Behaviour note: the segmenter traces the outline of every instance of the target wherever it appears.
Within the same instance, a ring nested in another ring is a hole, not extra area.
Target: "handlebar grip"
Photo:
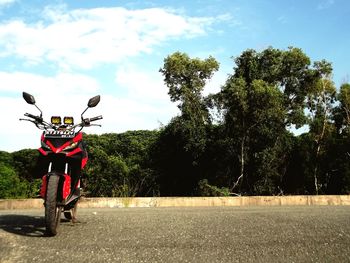
[[[94,121],[98,120],[103,119],[102,115],[101,115],[91,118],[90,119],[91,122]]]
[[[29,117],[40,123],[43,121],[42,117],[37,116],[27,113],[25,113],[24,116]]]
[[[28,113],[25,113],[24,116],[29,117],[34,119],[37,117],[33,115]]]

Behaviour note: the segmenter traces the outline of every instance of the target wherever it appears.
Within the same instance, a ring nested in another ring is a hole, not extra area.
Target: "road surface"
[[[42,209],[30,210],[0,210],[0,263],[19,262],[160,262],[350,262],[350,206],[301,206],[287,207],[279,206],[277,207],[219,207],[197,208],[111,208],[81,209],[77,212],[82,222],[75,224],[62,219],[58,235],[54,237],[46,237]]]

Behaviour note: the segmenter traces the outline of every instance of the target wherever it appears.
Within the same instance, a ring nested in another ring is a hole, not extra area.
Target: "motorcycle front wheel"
[[[51,175],[49,178],[47,188],[46,198],[45,203],[45,221],[47,234],[51,236],[55,236],[57,233],[59,226],[61,215],[62,208],[61,207],[57,205],[57,193],[59,181],[60,177],[57,175]]]

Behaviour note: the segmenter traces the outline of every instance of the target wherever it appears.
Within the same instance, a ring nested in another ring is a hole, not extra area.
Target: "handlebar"
[[[95,121],[102,119],[103,119],[102,115],[97,116],[92,118],[90,118],[90,122]]]
[[[82,122],[72,127],[73,130],[75,128],[79,126],[82,128],[79,131],[85,127],[93,126],[97,126],[101,127],[101,125],[90,124],[92,123],[90,122],[96,121],[102,119],[103,119],[102,115],[97,116],[92,118],[86,118],[82,119]]]
[[[102,115],[97,116],[92,118],[88,118],[82,119],[82,123],[75,125],[77,126],[81,126],[82,128],[88,126],[101,126],[99,125],[95,125],[91,124],[91,122],[99,120],[103,118]]]
[[[33,118],[36,122],[41,123],[43,122],[43,118],[40,116],[36,116],[29,113],[25,113],[24,116],[28,117]]]
[[[25,113],[24,116],[28,117],[35,118],[35,115],[29,114],[30,113]]]
[[[56,129],[60,127],[57,127],[49,123],[45,122],[41,116],[36,116],[29,113],[26,113],[23,115],[32,119],[22,119],[22,118],[19,120],[29,121],[33,123],[40,129],[45,130],[49,128],[57,130]],[[92,118],[88,118],[82,119],[82,122],[73,126],[67,127],[68,130],[73,130],[77,127],[81,127],[81,129],[79,131],[84,127],[93,126],[100,126],[101,128],[101,125],[91,124],[91,122],[103,119],[102,115],[100,115]]]

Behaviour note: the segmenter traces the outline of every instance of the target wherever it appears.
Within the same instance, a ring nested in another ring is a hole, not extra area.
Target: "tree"
[[[336,131],[336,134],[332,133],[325,146],[327,147],[324,151],[327,159],[320,163],[326,163],[328,164],[325,177],[326,193],[329,194],[348,194],[350,191],[350,150],[349,152],[350,144],[350,83],[343,83],[341,86],[336,96],[338,103],[333,109],[332,119],[334,123]]]
[[[9,198],[24,198],[28,197],[27,194],[27,185],[19,179],[14,169],[8,165],[5,164],[0,162],[0,199]]]
[[[333,113],[333,117],[338,133],[342,133],[344,132],[350,134],[350,85],[349,83],[345,83],[341,85],[339,92],[337,96],[339,102],[339,106],[335,107]]]
[[[247,172],[246,166],[252,160],[253,154],[256,161],[259,153],[262,162],[266,162],[267,150],[274,146],[280,133],[283,132],[285,115],[283,108],[283,96],[279,89],[275,86],[270,85],[261,79],[252,80],[249,85],[250,78],[247,83],[242,77],[231,76],[223,87],[221,91],[216,98],[219,106],[224,112],[224,122],[226,139],[231,148],[229,152],[235,162],[236,156],[238,156],[239,168],[239,172],[237,177],[231,181],[231,191],[240,185]],[[266,169],[259,172],[266,175]],[[249,178],[253,180],[249,183],[254,183],[255,179]],[[245,189],[251,191],[252,189]]]
[[[181,111],[181,118],[177,118],[177,125],[173,127],[181,132],[186,141],[185,146],[185,150],[192,152],[195,161],[204,150],[206,136],[205,127],[209,120],[209,114],[203,98],[202,92],[206,83],[218,69],[220,64],[212,57],[202,60],[198,58],[193,59],[184,53],[176,52],[164,59],[164,64],[160,71],[163,74],[165,83],[169,89],[168,93],[172,102],[179,102],[178,107]]]
[[[305,124],[307,120],[304,112],[305,106],[305,99],[317,78],[314,70],[310,66],[310,58],[298,48],[290,47],[285,51],[270,47],[260,52],[250,49],[246,50],[238,57],[235,60],[236,67],[234,69],[233,77],[238,78],[242,78],[249,85],[255,80],[262,80],[270,85],[275,86],[283,93],[284,106],[287,114],[284,125],[288,126],[294,123],[298,128]]]
[[[36,179],[40,178],[44,175],[40,175],[36,174],[36,167],[39,154],[40,153],[36,150],[32,149],[25,149],[18,151],[14,152],[11,154],[13,159],[13,167],[18,175],[20,176],[20,178],[24,179],[30,182]]]
[[[244,52],[236,58],[234,72],[229,78],[219,94],[213,96],[219,109],[223,114],[223,124],[225,128],[227,141],[231,146],[229,153],[234,163],[239,163],[239,170],[231,171],[233,180],[231,184],[231,190],[241,186],[245,179],[245,189],[238,188],[242,191],[247,191],[251,193],[263,192],[274,184],[267,178],[281,177],[283,159],[279,158],[279,153],[283,153],[282,145],[286,147],[289,136],[286,128],[293,124],[301,126],[307,121],[304,113],[305,99],[314,81],[314,72],[309,68],[310,60],[300,49],[290,48],[286,51],[269,48],[259,53],[251,49]],[[266,186],[257,188],[253,184],[261,184]],[[278,185],[272,192],[278,191]],[[287,158],[286,154],[281,155]]]
[[[90,155],[91,161],[86,172],[87,176],[87,180],[86,189],[90,192],[92,196],[119,196],[124,194],[120,192],[120,187],[124,184],[123,179],[127,177],[128,171],[127,165],[125,163],[120,157],[111,155],[112,156],[107,155],[104,150],[100,147],[96,147],[92,149],[90,147]]]
[[[322,153],[322,148],[324,143],[325,137],[331,133],[333,129],[334,125],[330,123],[332,110],[335,99],[336,93],[336,89],[331,79],[332,68],[330,63],[324,60],[322,61],[314,63],[315,71],[318,76],[317,80],[313,86],[311,91],[308,95],[307,101],[310,119],[310,134],[313,135],[315,144],[315,156],[313,176],[314,179],[315,193],[318,194],[320,185],[318,173],[319,168],[320,156]]]
[[[249,192],[275,192],[281,187],[276,184],[276,179],[280,184],[285,171],[284,167],[290,154],[282,149],[286,147],[290,152],[292,144],[288,130],[291,125],[300,127],[308,123],[307,109],[318,116],[323,112],[323,116],[321,128],[319,136],[323,137],[327,121],[330,115],[335,89],[330,79],[331,67],[327,61],[315,62],[312,68],[310,60],[300,49],[291,47],[285,51],[269,47],[261,52],[249,49],[243,52],[235,61],[234,73],[231,75],[219,94],[212,96],[223,116],[223,124],[225,128],[227,141],[231,146],[228,152],[231,156],[234,163],[239,162],[239,171],[231,171],[233,178],[232,189],[241,186],[242,179],[245,179],[245,189]],[[318,157],[320,142],[317,142],[316,154]],[[317,165],[313,176],[317,182]],[[313,120],[311,125],[316,125],[316,119]],[[260,186],[254,188],[254,183]],[[271,188],[271,184],[277,186]],[[271,189],[266,191],[262,189]]]
[[[130,131],[119,134],[112,133],[99,135],[85,135],[85,141],[88,145],[89,159],[88,165],[84,172],[86,175],[86,189],[93,196],[142,196],[157,195],[158,188],[155,182],[156,178],[156,174],[151,166],[150,153],[151,147],[159,136],[157,131]]]
[[[181,115],[174,118],[171,121],[161,132],[159,143],[155,146],[155,158],[160,158],[162,162],[156,161],[159,175],[158,180],[160,187],[161,194],[172,195],[193,195],[198,182],[201,178],[201,159],[206,150],[207,140],[208,135],[207,130],[210,125],[209,112],[202,92],[207,82],[219,68],[218,62],[212,57],[205,59],[191,58],[185,53],[176,52],[164,59],[164,64],[160,71],[163,75],[165,84],[169,89],[168,93],[172,102],[178,103],[178,107],[181,111]]]

